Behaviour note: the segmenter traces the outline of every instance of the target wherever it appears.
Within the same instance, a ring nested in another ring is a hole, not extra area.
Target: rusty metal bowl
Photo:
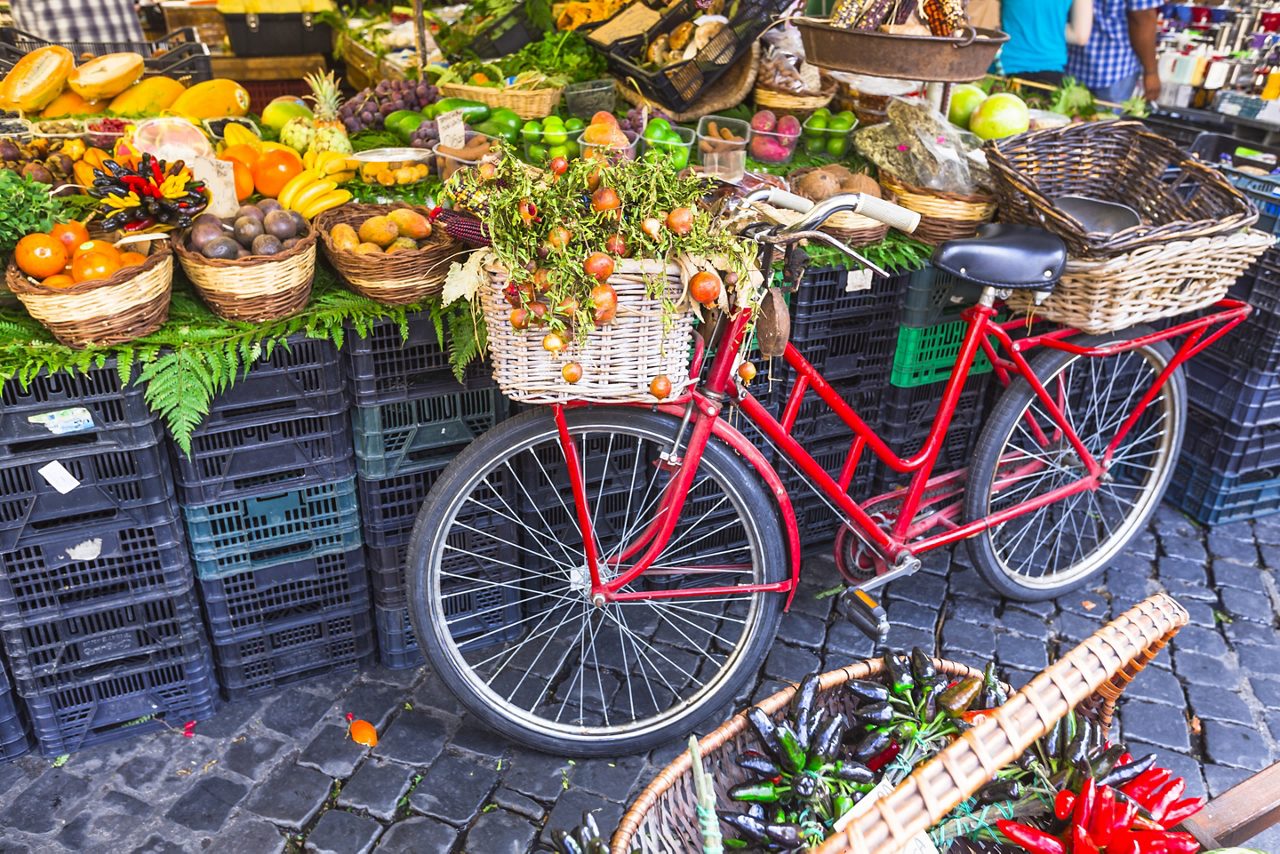
[[[1000,30],[969,28],[962,36],[953,38],[892,34],[834,27],[825,18],[797,17],[789,20],[801,31],[807,61],[824,68],[872,76],[954,83],[978,80],[986,74],[999,49],[1010,37]]]

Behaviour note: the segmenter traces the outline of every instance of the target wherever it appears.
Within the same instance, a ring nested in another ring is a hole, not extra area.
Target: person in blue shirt
[[[1001,8],[1001,27],[1011,37],[1000,53],[999,67],[1004,74],[1056,86],[1061,83],[1068,60],[1068,45],[1083,45],[1088,39],[1093,26],[1093,0],[1003,0]]]
[[[1089,88],[1098,99],[1120,105],[1140,90],[1149,102],[1158,100],[1160,89],[1157,61],[1158,9],[1163,0],[1096,0],[1092,32],[1086,45],[1069,47],[1067,73]]]

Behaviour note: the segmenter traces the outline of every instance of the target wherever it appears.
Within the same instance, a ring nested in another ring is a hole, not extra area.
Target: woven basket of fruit
[[[1009,697],[990,665],[984,673],[914,651],[909,658],[894,652],[803,680],[739,714],[700,740],[700,754],[714,780],[721,824],[747,850],[807,850],[825,854],[893,854],[908,850],[1030,852],[1099,851],[1196,851],[1191,836],[1170,830],[1202,807],[1200,798],[1182,798],[1185,782],[1155,765],[1155,754],[1136,759],[1108,737],[1114,706],[1122,691],[1188,620],[1187,611],[1163,593],[1138,603]],[[692,759],[687,751],[665,768],[630,807],[611,843],[613,853],[695,851],[701,844]]]
[[[17,296],[31,316],[48,328],[59,341],[71,347],[104,346],[129,342],[156,330],[168,318],[173,274],[173,257],[167,238],[157,235],[155,240],[116,245],[114,235],[77,243],[74,250],[67,249],[60,234],[48,235],[29,235],[20,241],[6,271],[5,285]],[[63,272],[69,263],[71,274]]]
[[[815,202],[820,202],[840,193],[864,193],[880,198],[886,195],[876,181],[864,173],[854,173],[842,164],[830,164],[822,167],[811,167],[795,170],[788,178],[792,191]],[[878,221],[862,215],[848,212],[842,212],[829,217],[820,229],[841,240],[853,248],[882,241],[888,233],[888,226]]]
[[[439,296],[453,257],[466,251],[442,230],[433,229],[427,209],[422,207],[349,204],[322,214],[314,224],[327,258],[346,284],[355,292],[384,304],[396,305],[417,303],[428,297]]]
[[[442,83],[439,88],[442,96],[468,99],[486,104],[494,109],[511,109],[523,120],[539,119],[553,113],[561,98],[563,87],[527,88],[480,86],[457,83]]]
[[[265,200],[255,205],[243,205],[234,219],[227,221],[207,213],[197,217],[190,229],[174,238],[173,244],[184,271],[201,297],[215,314],[231,321],[262,322],[292,316],[309,302],[316,259],[316,231],[299,213],[283,210],[275,200]]]

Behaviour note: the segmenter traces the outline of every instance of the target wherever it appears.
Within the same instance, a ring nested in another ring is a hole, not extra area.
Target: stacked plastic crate
[[[0,399],[0,632],[16,690],[28,714],[39,750],[58,756],[101,742],[210,717],[216,709],[217,691],[162,434],[137,385],[124,387],[114,363],[77,373],[40,374],[25,386],[15,379],[5,383]],[[0,689],[0,756],[22,749],[15,718]]]
[[[1255,308],[1247,320],[1187,364],[1188,418],[1182,453],[1168,496],[1180,509],[1207,525],[1258,517],[1280,511],[1280,293],[1280,249],[1271,248],[1232,290],[1231,296],[1249,301]]]
[[[280,685],[370,660],[374,651],[369,592],[362,545],[348,410],[351,405],[337,349],[327,342],[296,336],[260,357],[246,375],[213,401],[209,416],[193,436],[189,455],[174,448],[176,478],[220,680],[227,697],[234,698],[270,691]]]
[[[409,618],[405,571],[409,541],[419,509],[440,474],[464,447],[507,415],[507,401],[493,384],[487,366],[474,363],[461,384],[451,372],[446,351],[439,345],[432,322],[426,314],[410,315],[407,339],[395,322],[384,322],[373,327],[365,337],[350,329],[344,349],[355,404],[352,415],[361,507],[381,659],[388,668],[414,667],[423,661]],[[472,602],[472,590],[442,592],[452,604],[448,607],[460,615],[481,604]],[[459,543],[460,554],[483,554],[493,543],[478,534],[475,542]],[[495,520],[474,521],[477,528],[489,528]]]

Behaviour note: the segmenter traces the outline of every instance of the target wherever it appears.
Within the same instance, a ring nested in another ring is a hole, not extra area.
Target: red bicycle
[[[695,724],[734,699],[759,669],[799,583],[801,545],[790,496],[766,454],[723,416],[735,407],[840,515],[837,560],[848,575],[864,579],[849,591],[854,622],[882,641],[888,626],[871,592],[920,569],[919,554],[965,539],[978,572],[1002,595],[1027,600],[1050,598],[1089,581],[1141,530],[1167,487],[1184,435],[1186,390],[1180,365],[1247,317],[1248,305],[1224,299],[1213,313],[1158,332],[1140,327],[1097,337],[1062,328],[1017,338],[1026,321],[997,322],[995,302],[1011,288],[1051,291],[1066,263],[1063,242],[1046,232],[1017,226],[988,226],[978,237],[946,244],[934,256],[937,267],[983,286],[981,299],[963,313],[968,328],[927,440],[912,456],[899,457],[790,343],[783,356],[796,378],[780,418],[773,417],[735,373],[752,317],[746,309],[722,320],[694,354],[691,376],[702,376],[707,352],[715,352],[705,376],[684,398],[657,405],[554,405],[519,414],[477,439],[441,474],[420,511],[406,562],[412,620],[432,667],[463,704],[493,728],[531,747],[568,755],[607,756],[637,752],[689,733]],[[860,195],[842,195],[819,205],[773,190],[767,200],[808,213],[791,228],[752,227],[767,259],[803,240],[821,241],[858,255],[815,229],[831,214],[848,209],[911,231],[918,217],[896,205]],[[964,384],[981,349],[1006,388],[990,413],[968,468],[936,475],[933,470]],[[802,403],[811,392],[837,413],[850,430],[849,458],[834,478],[790,435]],[[863,499],[847,494],[856,467],[868,451],[911,480],[905,488]]]

